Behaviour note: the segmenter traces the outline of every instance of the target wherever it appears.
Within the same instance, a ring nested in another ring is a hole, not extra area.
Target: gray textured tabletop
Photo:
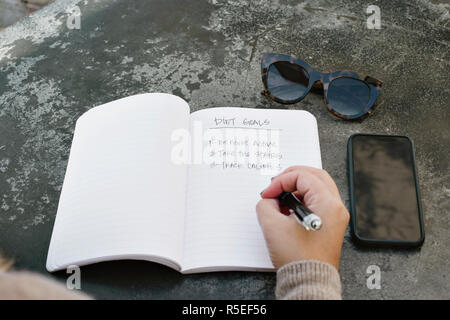
[[[424,216],[426,239],[421,250],[403,251],[386,249],[362,250],[354,247],[348,231],[344,243],[340,269],[343,286],[343,297],[347,299],[450,298],[450,193],[449,158],[450,135],[449,88],[450,4],[444,0],[380,1],[224,1],[220,0],[198,1],[168,0],[137,1],[125,0],[71,1],[60,0],[0,32],[0,247],[5,255],[14,258],[16,267],[33,270],[45,274],[45,262],[76,119],[88,109],[124,96],[146,92],[166,92],[179,95],[189,102],[192,110],[214,107],[288,108],[309,110],[318,120],[323,165],[337,182],[342,197],[348,206],[348,192],[346,170],[346,141],[352,133],[380,133],[408,135],[414,141]],[[222,298],[257,299],[274,297],[275,276],[271,273],[228,272],[191,275],[182,275],[161,265],[137,261],[115,261],[82,267],[82,289],[98,298]],[[310,93],[304,101],[285,107],[261,96],[260,58],[263,52],[287,53],[302,58],[320,71],[348,70],[382,79],[384,84],[376,112],[364,121],[346,122],[330,116],[320,95]],[[381,290],[369,290],[366,285],[368,265],[378,265],[381,270]],[[366,9],[372,3],[381,8],[381,29],[368,29]],[[50,275],[64,282],[67,276],[63,271]],[[79,29],[74,21],[78,8],[81,13]]]

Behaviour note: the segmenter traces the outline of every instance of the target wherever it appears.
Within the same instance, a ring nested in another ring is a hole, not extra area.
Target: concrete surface
[[[383,133],[409,135],[414,141],[425,217],[426,239],[422,249],[417,251],[363,250],[355,248],[347,233],[342,254],[341,269],[344,299],[424,299],[450,298],[450,251],[449,222],[450,196],[449,155],[450,137],[449,86],[450,4],[444,0],[380,1],[287,1],[212,1],[155,0],[149,1],[112,0],[85,1],[62,0],[54,3],[0,33],[0,246],[5,254],[15,259],[17,267],[31,269],[45,274],[45,260],[76,119],[89,108],[122,97],[143,92],[162,91],[179,95],[188,101],[193,110],[222,106],[306,109],[318,118],[324,168],[334,177],[348,205],[348,193],[346,171],[346,140],[353,133]],[[166,267],[146,262],[122,261],[82,267],[82,289],[99,298],[274,298],[274,274],[231,272],[182,276]],[[302,102],[287,107],[268,100],[259,94],[262,87],[259,62],[263,52],[278,52],[296,55],[322,71],[346,69],[383,79],[384,87],[375,113],[363,122],[344,122],[329,115],[320,95],[311,94]],[[376,3],[381,9],[381,30],[371,30],[366,27],[366,7]],[[369,290],[366,285],[368,265],[378,265],[381,269],[381,290]],[[80,29],[69,29],[66,24],[71,11],[76,13],[76,6],[81,10]],[[53,276],[64,282],[68,275],[61,271]]]

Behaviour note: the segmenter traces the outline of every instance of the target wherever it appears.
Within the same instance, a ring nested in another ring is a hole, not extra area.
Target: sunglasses
[[[342,119],[351,120],[357,119],[370,114],[373,110],[374,104],[381,90],[382,81],[376,79],[368,76],[362,81],[356,73],[349,71],[338,71],[331,73],[321,73],[315,70],[304,61],[287,55],[281,54],[267,53],[263,55],[261,64],[262,78],[265,89],[261,94],[269,97],[277,102],[285,104],[291,104],[299,102],[309,93],[312,88],[316,89],[323,88],[325,103],[329,111],[334,115]]]

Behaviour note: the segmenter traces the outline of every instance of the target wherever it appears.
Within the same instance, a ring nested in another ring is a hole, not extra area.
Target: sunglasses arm
[[[369,76],[366,76],[364,80],[365,81],[370,84],[372,84],[379,87],[382,87],[383,82],[382,81]]]

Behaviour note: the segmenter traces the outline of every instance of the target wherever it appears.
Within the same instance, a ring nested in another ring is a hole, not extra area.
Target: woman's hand
[[[259,201],[256,208],[259,222],[263,231],[273,264],[277,268],[294,261],[301,260],[317,260],[329,263],[338,269],[344,235],[349,221],[349,214],[340,197],[336,184],[326,171],[304,166],[295,166],[287,169],[279,175],[273,178],[270,185],[260,194],[263,199]],[[321,229],[317,231],[308,231],[296,221],[293,215],[288,216],[281,213],[277,198],[283,191],[292,192],[304,202],[305,206],[321,218],[323,224]]]

